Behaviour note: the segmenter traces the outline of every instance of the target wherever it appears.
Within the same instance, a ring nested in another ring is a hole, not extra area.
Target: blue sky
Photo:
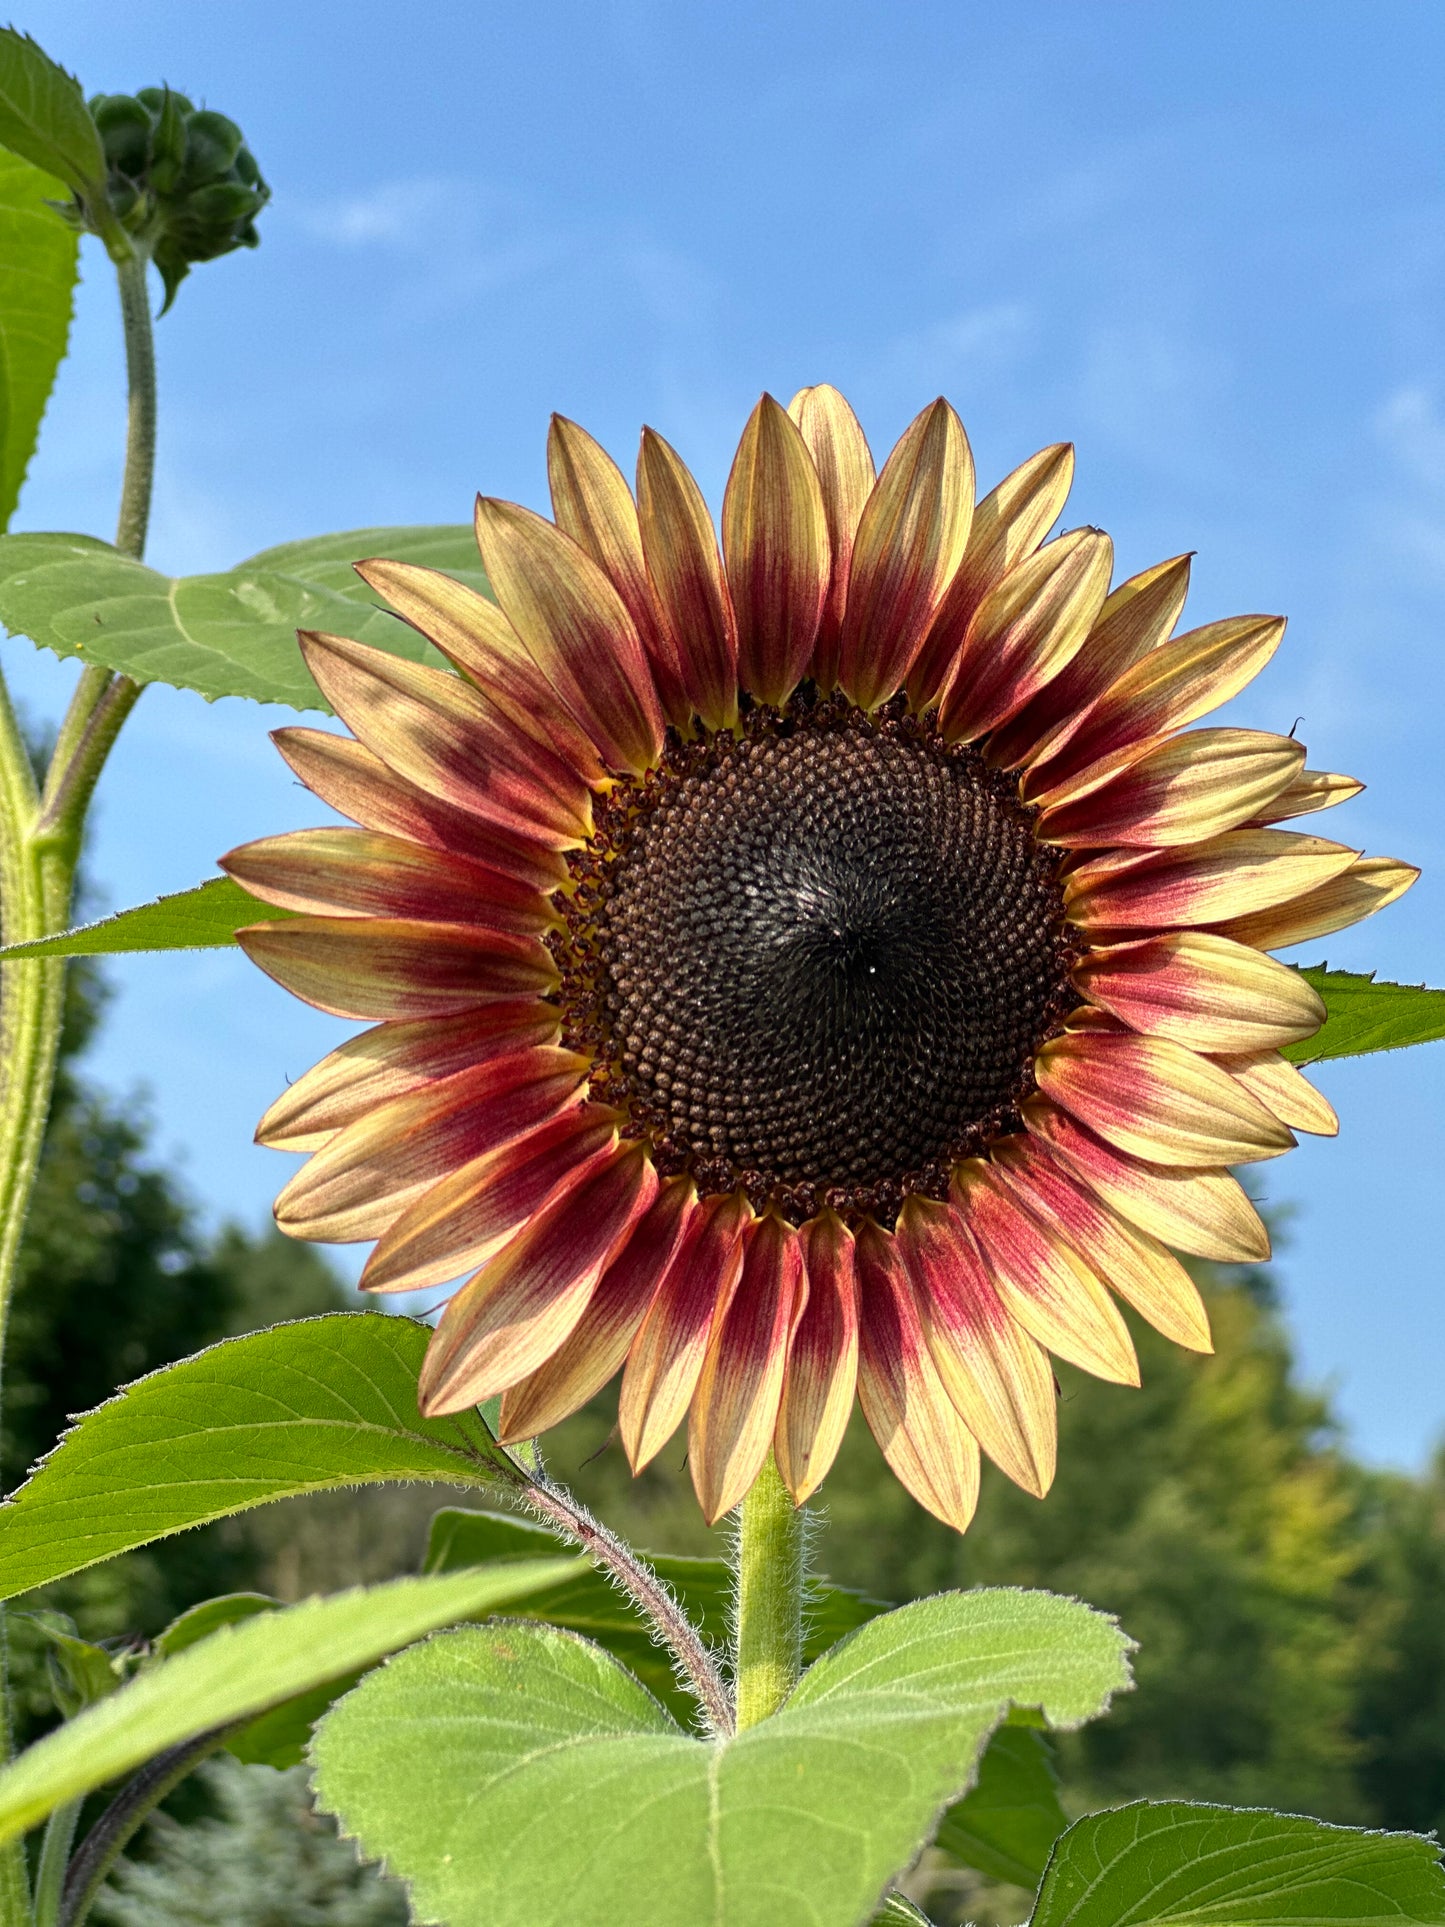
[[[1038,0],[1027,9],[957,0],[706,5],[560,0],[544,8],[254,2],[247,9],[35,0],[17,18],[95,91],[168,81],[240,120],[275,191],[259,250],[197,271],[160,327],[162,445],[150,560],[177,573],[224,567],[275,541],[357,525],[465,520],[476,489],[545,507],[544,434],[554,407],[587,423],[627,464],[645,419],[683,450],[716,504],[741,423],[759,392],[830,379],[850,394],[878,451],[939,391],[964,415],[984,486],[1044,442],[1076,441],[1079,477],[1065,519],[1109,528],[1122,574],[1184,549],[1197,550],[1190,621],[1255,610],[1289,614],[1287,643],[1233,717],[1304,736],[1314,764],[1352,771],[1370,785],[1329,832],[1425,866],[1417,890],[1383,917],[1310,950],[1393,978],[1445,982],[1445,843],[1439,722],[1445,695],[1445,155],[1439,104],[1445,11],[1410,0],[1184,6],[1176,0]],[[1268,1200],[1295,1213],[1279,1270],[1306,1371],[1335,1385],[1356,1446],[1377,1461],[1416,1464],[1445,1429],[1445,1264],[1435,1222],[1445,1162],[1445,1055],[1436,1048],[1324,1069],[1344,1130],[1258,1173]],[[128,962],[94,1068],[116,1088],[148,1087],[160,1139],[210,1210],[260,1222],[286,1165],[249,1142],[259,1110],[342,1031],[292,1002],[232,953]],[[112,907],[190,884],[236,841],[318,818],[265,740],[283,714],[156,689],[139,706],[105,775],[93,861]],[[123,388],[113,290],[102,257],[89,250],[73,344],[16,526],[111,532]],[[20,641],[1,644],[7,672],[35,716],[58,711],[71,673]]]

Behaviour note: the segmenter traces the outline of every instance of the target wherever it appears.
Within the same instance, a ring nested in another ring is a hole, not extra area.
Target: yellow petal
[[[808,671],[830,580],[830,548],[825,506],[818,473],[799,430],[775,400],[766,394],[754,409],[742,438],[725,491],[722,520],[723,548],[738,637],[738,673],[741,686],[761,702],[779,705]]]
[[[856,415],[837,389],[824,384],[801,389],[789,405],[788,414],[797,424],[814,463],[822,490],[831,556],[829,587],[810,668],[811,677],[826,694],[836,685],[838,670],[838,648],[846,603],[850,569],[858,523],[876,480],[874,461]]]
[[[1293,1065],[1273,1050],[1244,1055],[1219,1057],[1217,1062],[1289,1127],[1316,1135],[1336,1136],[1340,1123],[1332,1105]]]
[[[1312,1036],[1325,1020],[1325,1006],[1314,988],[1296,971],[1250,947],[1204,932],[1181,932],[1089,952],[1073,970],[1073,981],[1084,996],[1144,1035],[1166,1038],[1209,1055],[1271,1049]]]
[[[1219,923],[1219,933],[1262,950],[1283,949],[1327,935],[1371,916],[1403,895],[1421,875],[1418,868],[1394,859],[1361,857],[1342,876],[1274,908]]]

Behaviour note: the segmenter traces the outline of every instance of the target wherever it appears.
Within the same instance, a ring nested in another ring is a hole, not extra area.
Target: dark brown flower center
[[[841,702],[802,698],[783,713],[752,711],[742,734],[675,745],[661,770],[612,794],[578,874],[562,961],[569,1030],[600,1057],[596,1094],[621,1105],[652,1140],[663,1168],[690,1168],[706,1192],[743,1186],[800,1218],[823,1204],[889,1215],[910,1189],[943,1195],[949,1165],[1013,1126],[1037,1048],[1072,1002],[1056,854],[1039,845],[1012,780],[988,769],[974,750],[949,747],[909,715],[867,720]]]

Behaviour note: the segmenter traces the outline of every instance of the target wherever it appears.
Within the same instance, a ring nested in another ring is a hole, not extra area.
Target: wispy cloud
[[[450,203],[459,197],[461,183],[428,177],[383,182],[361,194],[300,207],[297,214],[301,224],[312,237],[346,248],[367,248],[378,244],[403,245],[427,236]]]

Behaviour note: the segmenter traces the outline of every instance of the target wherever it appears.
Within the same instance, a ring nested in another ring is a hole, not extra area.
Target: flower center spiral
[[[575,862],[568,935],[560,944],[566,1030],[598,1058],[593,1094],[624,1109],[666,1170],[690,1169],[704,1192],[742,1188],[798,1219],[823,1206],[890,1217],[908,1191],[945,1195],[949,1166],[1016,1125],[1038,1047],[1074,1002],[1056,853],[1038,844],[1013,780],[989,769],[973,749],[947,746],[923,722],[895,710],[870,721],[841,701],[803,695],[784,711],[750,710],[741,731],[673,745],[661,768],[639,783],[620,785],[600,808],[594,839]]]

